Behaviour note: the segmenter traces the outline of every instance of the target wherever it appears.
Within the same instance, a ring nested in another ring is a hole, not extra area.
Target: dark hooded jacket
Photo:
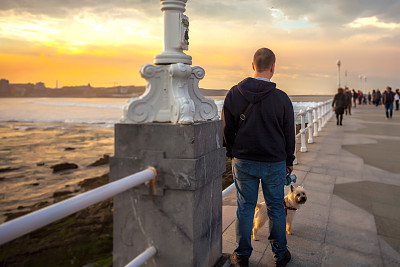
[[[288,167],[293,165],[295,145],[294,113],[292,104],[287,94],[277,88],[275,83],[259,80],[252,78],[247,78],[232,88],[226,96],[222,112],[224,145],[227,150],[227,156],[256,161],[265,162],[279,162],[285,160]],[[249,111],[245,119],[238,130],[238,126],[240,116],[246,109],[250,102],[254,104]]]

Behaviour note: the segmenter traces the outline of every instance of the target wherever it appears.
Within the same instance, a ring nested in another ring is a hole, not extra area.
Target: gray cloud
[[[243,21],[252,24],[256,23],[260,21],[265,22],[270,22],[272,18],[271,13],[269,9],[270,5],[264,1],[256,0],[222,0],[218,1],[214,0],[204,0],[200,1],[188,1],[187,8],[193,16],[206,18],[215,20],[232,21]]]
[[[161,17],[160,4],[159,0],[37,0],[33,1],[19,0],[0,0],[0,10],[13,10],[16,12],[26,12],[37,15],[45,15],[58,18],[63,17],[71,13],[80,11],[78,9],[89,9],[93,12],[98,13],[105,13],[110,10],[114,9],[137,10],[144,13],[150,17]],[[271,15],[268,9],[270,5],[264,1],[256,0],[204,0],[200,1],[190,0],[187,3],[187,11],[191,16],[211,19],[216,20],[236,20],[252,22],[257,21],[270,21]]]
[[[291,0],[271,0],[274,6],[275,7],[281,10],[291,19],[300,19],[306,16],[311,23],[315,23],[324,26],[335,26],[346,24],[358,18],[375,16],[380,20],[387,23],[391,22],[400,23],[400,16],[397,14],[400,9],[400,1],[396,0],[383,0],[379,1],[373,0],[328,0],[324,1],[302,0],[293,1]]]
[[[37,0],[33,1],[19,0],[0,0],[0,10],[13,10],[16,12],[26,12],[37,15],[46,15],[52,17],[62,17],[72,12],[85,8],[89,8],[95,11],[105,11],[116,8],[140,10],[150,16],[160,16],[155,10],[160,10],[160,5],[159,1],[139,0]]]
[[[273,7],[281,10],[291,19],[301,19],[307,16],[311,23],[315,23],[321,25],[340,25],[348,23],[359,17],[366,17],[375,16],[380,20],[387,23],[391,22],[400,23],[400,17],[398,13],[400,9],[400,0],[382,0],[378,1],[374,0],[327,0],[323,1],[305,0],[231,0],[191,0],[187,2],[187,7],[193,16],[198,16],[219,19],[231,20],[262,21],[269,22],[271,17],[270,11],[268,9]],[[63,17],[71,11],[83,8],[87,8],[104,11],[117,8],[138,10],[151,17],[159,17],[160,3],[158,0],[34,0],[0,0],[0,10],[12,10],[28,12],[34,14],[43,14],[54,17]]]

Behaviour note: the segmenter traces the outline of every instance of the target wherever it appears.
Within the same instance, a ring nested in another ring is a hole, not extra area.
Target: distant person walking
[[[400,95],[399,89],[396,89],[395,94],[396,111],[400,110],[399,109],[399,105]]]
[[[372,96],[370,92],[369,91],[367,96],[368,100],[368,104],[371,104]]]
[[[232,263],[236,263],[240,266],[247,266],[253,249],[251,239],[255,209],[257,203],[260,180],[268,211],[269,223],[269,239],[276,266],[285,266],[292,258],[287,248],[286,229],[286,220],[284,204],[284,186],[286,175],[293,170],[293,165],[295,145],[295,132],[293,106],[286,93],[276,88],[276,84],[270,81],[275,69],[275,55],[270,49],[260,48],[254,55],[252,64],[254,72],[254,78],[247,78],[231,88],[226,96],[222,111],[224,146],[226,147],[228,157],[233,157],[232,162],[233,177],[237,191],[237,207],[236,236],[237,246],[231,258]]]
[[[358,93],[353,89],[352,88],[353,95],[353,99],[354,107],[358,106],[356,104],[358,96]]]
[[[358,104],[361,105],[362,103],[363,98],[363,94],[362,91],[358,90]]]
[[[372,94],[372,104],[375,105],[376,99],[376,93],[375,89],[373,89]]]
[[[383,94],[383,104],[385,107],[386,114],[386,118],[387,120],[392,118],[393,110],[394,94],[391,90],[392,90],[390,86],[388,86],[387,85],[386,90]]]
[[[345,101],[346,99],[345,113],[347,116],[347,112],[350,116],[351,114],[352,98],[352,94],[348,87],[346,87],[345,90]]]
[[[381,102],[381,93],[379,89],[377,89],[376,96],[376,106],[379,106]]]
[[[343,88],[338,88],[338,92],[334,97],[332,104],[332,106],[335,112],[337,120],[337,125],[342,125],[343,116],[344,110],[346,106],[346,99],[345,97]]]

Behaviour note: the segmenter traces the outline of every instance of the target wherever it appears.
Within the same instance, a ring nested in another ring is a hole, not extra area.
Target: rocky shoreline
[[[110,198],[87,208],[53,223],[36,231],[19,238],[4,245],[0,246],[0,266],[112,266],[113,218],[113,200]],[[24,211],[18,212],[19,211],[7,213],[6,221],[13,219],[73,196],[79,193],[88,191],[108,183],[109,179],[109,174],[107,173],[101,176],[85,179],[77,185],[81,188],[73,191],[60,191],[54,192],[53,196],[54,202],[50,203],[47,201],[37,203],[29,207],[23,207]],[[233,183],[230,158],[226,160],[226,171],[222,176],[222,186],[225,188]],[[108,164],[108,155],[101,158],[93,165],[102,164]]]

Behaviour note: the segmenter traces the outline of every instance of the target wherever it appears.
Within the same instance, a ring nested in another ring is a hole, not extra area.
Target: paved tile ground
[[[298,177],[297,184],[303,185],[307,191],[308,201],[297,213],[293,223],[293,234],[288,236],[288,245],[292,255],[292,260],[287,266],[400,266],[400,120],[400,111],[394,111],[393,119],[386,121],[384,108],[370,105],[363,105],[353,109],[353,115],[344,117],[343,126],[337,126],[335,117],[331,119],[315,139],[313,144],[307,144],[307,152],[298,154],[298,163],[295,167],[295,172]],[[232,253],[235,247],[235,191],[223,200],[223,253]],[[267,239],[267,225],[262,231],[261,240],[253,243],[253,253],[250,259],[250,266],[273,266],[271,248]],[[261,193],[258,202],[263,201]]]

